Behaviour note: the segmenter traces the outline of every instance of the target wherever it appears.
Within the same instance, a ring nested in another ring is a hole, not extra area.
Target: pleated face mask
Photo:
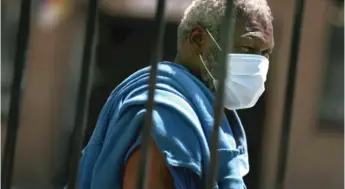
[[[225,86],[224,107],[230,110],[243,109],[250,108],[254,106],[257,102],[260,97],[263,93],[265,89],[265,83],[269,66],[269,60],[265,57],[260,55],[250,54],[237,54],[229,53],[227,59],[228,64],[227,69],[227,76],[225,80]],[[208,73],[213,80],[215,86],[217,89],[218,84],[217,80],[214,78],[204,62],[200,55],[201,61],[205,67]],[[221,51],[219,46],[214,39],[210,33],[208,32],[213,40],[216,44]]]

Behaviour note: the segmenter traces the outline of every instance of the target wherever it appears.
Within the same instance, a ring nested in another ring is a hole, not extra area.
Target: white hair
[[[216,40],[219,40],[219,35],[220,25],[223,17],[225,13],[226,5],[226,0],[193,0],[190,6],[185,10],[184,15],[179,25],[178,30],[178,44],[183,39],[187,37],[190,31],[197,26],[201,26],[207,28],[211,33]],[[237,14],[253,14],[256,16],[260,16],[268,22],[272,22],[273,19],[270,8],[268,5],[266,0],[234,0],[235,10]]]

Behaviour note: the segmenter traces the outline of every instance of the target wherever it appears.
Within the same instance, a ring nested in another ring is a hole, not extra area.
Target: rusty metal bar
[[[233,0],[227,0],[226,7],[225,15],[223,19],[223,22],[221,26],[220,35],[220,45],[222,50],[219,57],[219,66],[218,71],[219,85],[217,86],[215,106],[214,107],[214,120],[212,137],[211,146],[211,161],[208,170],[206,174],[206,180],[205,189],[212,189],[215,182],[217,176],[218,166],[218,155],[217,150],[219,143],[219,129],[224,110],[224,94],[225,80],[227,76],[227,63],[228,53],[232,51],[233,45],[233,37],[236,19],[235,18],[235,8]]]
[[[30,27],[31,0],[22,0],[21,3],[20,13],[19,24],[16,42],[16,47],[14,63],[14,69],[12,83],[11,91],[10,95],[11,95],[9,114],[8,120],[5,146],[2,164],[1,182],[1,189],[10,189],[12,180],[14,160],[15,156],[15,150],[19,125],[19,119],[20,113],[22,92],[23,82],[23,74],[25,66],[26,58],[26,50],[27,50]]]
[[[142,143],[140,148],[141,152],[140,157],[140,162],[137,175],[137,182],[136,189],[143,189],[147,188],[147,180],[146,173],[148,169],[149,165],[150,153],[150,142],[152,126],[153,122],[152,121],[152,116],[154,105],[154,99],[156,80],[157,75],[158,63],[162,58],[162,52],[163,47],[162,45],[164,36],[165,24],[165,4],[166,4],[165,0],[159,0],[156,8],[155,21],[156,33],[156,38],[153,45],[151,59],[151,65],[149,83],[148,99],[147,101],[146,108],[147,110],[145,118],[145,123],[142,129]]]
[[[291,123],[293,107],[294,97],[294,92],[296,80],[297,66],[299,55],[300,39],[301,35],[301,31],[303,24],[303,15],[305,0],[296,0],[295,3],[294,26],[293,27],[292,41],[290,49],[290,58],[289,69],[287,79],[287,84],[284,108],[283,120],[283,124],[281,133],[279,153],[278,160],[278,165],[277,176],[275,186],[276,189],[281,189],[283,188],[286,171],[286,167],[288,152],[289,141],[290,137]]]
[[[92,74],[90,74],[94,67],[94,61],[93,61],[96,37],[95,37],[99,0],[89,0],[88,6],[86,27],[85,30],[84,47],[83,51],[81,76],[79,86],[76,108],[76,115],[75,120],[74,129],[72,133],[72,141],[70,155],[69,169],[68,188],[73,189],[78,188],[77,177],[78,179],[78,168],[81,155],[82,144],[84,136],[84,131],[86,127],[87,119],[87,115],[88,105],[91,89],[91,78]]]

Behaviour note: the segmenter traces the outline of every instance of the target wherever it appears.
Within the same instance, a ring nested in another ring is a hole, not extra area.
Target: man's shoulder
[[[177,73],[184,72],[182,71],[187,70],[181,66],[171,62],[166,61],[162,62],[159,62],[157,65],[157,76],[168,76],[173,77]],[[124,80],[120,83],[117,88],[123,87],[125,85],[132,82],[132,81],[136,81],[146,79],[148,79],[151,72],[151,67],[153,66],[148,66],[138,70],[130,75]]]
[[[181,92],[179,89],[186,88],[190,88],[191,85],[197,84],[195,77],[189,73],[187,69],[180,65],[170,62],[166,61],[158,63],[157,67],[156,84],[156,88],[166,88],[167,90],[172,89],[176,89]],[[130,93],[134,90],[142,89],[147,91],[150,78],[151,70],[151,66],[148,66],[139,70],[135,72],[129,76],[116,87],[112,94],[113,95],[118,94],[116,95],[122,94],[121,95]]]

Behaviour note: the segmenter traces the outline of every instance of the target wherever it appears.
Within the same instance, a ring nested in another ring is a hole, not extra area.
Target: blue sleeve
[[[226,159],[227,161],[220,162],[219,169],[219,175],[223,175],[219,178],[218,182],[218,185],[219,189],[242,189],[246,188],[243,179],[241,172],[241,159],[239,155],[235,155],[226,150],[218,150],[220,160],[221,159]]]
[[[192,93],[198,93],[186,83],[185,79],[175,80],[181,76],[176,76],[175,70],[169,70],[165,73],[161,73],[157,78],[157,82],[153,115],[153,124],[151,135],[169,168],[175,182],[175,188],[199,188],[204,172],[209,165],[210,159],[209,143],[213,124],[213,119],[210,112],[212,112],[212,105],[204,106],[203,103],[205,99],[197,95],[189,95],[188,97],[182,94],[187,88]],[[95,130],[88,145],[85,150],[82,161],[87,167],[82,169],[81,183],[85,182],[82,188],[100,188],[105,189],[120,188],[123,180],[124,164],[129,155],[136,147],[140,145],[140,139],[139,135],[146,112],[149,73],[143,73],[145,74],[137,75],[115,90],[107,102],[107,108],[102,111]],[[234,189],[241,188],[243,174],[241,173],[236,145],[233,135],[230,131],[221,132],[219,147],[220,158],[217,189]],[[178,90],[183,87],[185,90]],[[198,102],[202,104],[198,106]]]
[[[189,169],[181,167],[177,167],[169,166],[169,170],[174,180],[175,188],[176,189],[198,189],[202,188],[202,183],[199,177]]]
[[[180,189],[197,189],[201,179],[202,171],[202,164],[203,144],[204,136],[198,118],[194,112],[194,111],[183,98],[169,92],[157,90],[155,100],[157,101],[153,113],[153,120],[152,137],[157,145],[157,146],[165,159],[175,183],[175,188]],[[141,143],[141,138],[139,135],[131,145],[126,153],[125,162],[126,163],[130,155]]]
[[[190,104],[183,96],[175,92],[166,90],[161,90],[158,84],[155,97],[155,105],[153,113],[153,126],[151,135],[156,144],[163,156],[168,166],[175,183],[175,188],[193,188],[194,187],[201,188],[196,185],[200,185],[203,172],[209,161],[209,150],[204,128],[201,125],[199,118]],[[217,188],[222,189],[236,189],[243,188],[244,185],[237,158],[238,154],[236,150],[227,150],[219,149],[220,157],[220,167]],[[136,93],[132,98],[128,98],[123,106],[128,107],[121,110],[126,113],[131,110],[133,106],[137,107],[143,113],[146,111],[142,102],[147,100],[146,93]],[[126,159],[131,151],[140,145],[140,137],[135,137],[136,141],[127,147],[131,149],[126,150]],[[131,120],[142,120],[143,114],[140,116],[131,117]],[[141,121],[134,121],[137,124]]]
[[[194,172],[187,168],[168,165],[169,171],[174,181],[174,188],[179,189],[197,189],[201,188],[201,182],[199,177]],[[132,146],[130,148],[126,156],[125,161],[126,162],[127,162],[130,156],[134,151],[134,150],[140,146],[141,142],[141,136],[139,136]]]

